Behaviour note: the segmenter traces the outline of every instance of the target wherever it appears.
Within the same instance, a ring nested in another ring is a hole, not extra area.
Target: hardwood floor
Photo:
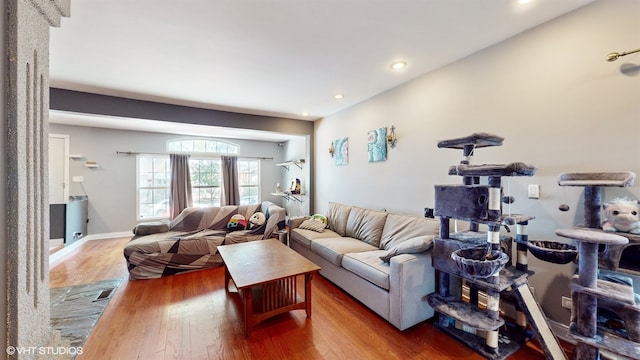
[[[224,268],[220,268],[167,277],[161,279],[128,281],[126,265],[121,252],[129,238],[89,241],[83,244],[71,255],[49,269],[51,288],[125,277],[83,347],[83,352],[76,360],[97,359],[381,359],[483,359],[480,355],[438,330],[428,321],[401,332],[321,276],[315,276],[312,283],[313,299],[311,319],[307,319],[304,311],[295,311],[275,317],[257,325],[248,340],[244,337],[237,297],[229,297],[224,290]],[[530,342],[509,358],[514,360],[545,359],[535,340]]]

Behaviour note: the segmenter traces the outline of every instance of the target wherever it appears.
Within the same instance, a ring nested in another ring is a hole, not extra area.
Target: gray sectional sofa
[[[330,202],[326,213],[327,228],[310,226],[310,218],[294,218],[289,221],[289,245],[293,249],[321,267],[320,274],[331,281],[399,329],[404,330],[433,316],[434,312],[425,299],[426,295],[435,291],[435,276],[431,258],[432,241],[439,229],[439,222],[434,219],[401,215]]]

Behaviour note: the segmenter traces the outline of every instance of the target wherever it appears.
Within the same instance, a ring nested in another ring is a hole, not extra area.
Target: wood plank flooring
[[[88,241],[49,269],[51,288],[125,277],[85,344],[77,360],[98,359],[349,359],[483,359],[480,355],[438,330],[428,321],[401,332],[321,276],[315,276],[312,283],[313,299],[313,318],[307,319],[304,311],[295,311],[275,317],[257,325],[248,340],[244,337],[238,297],[229,297],[224,290],[224,268],[219,268],[167,277],[161,279],[129,281],[122,250],[129,238]],[[545,359],[535,340],[531,341],[510,358],[516,360]]]

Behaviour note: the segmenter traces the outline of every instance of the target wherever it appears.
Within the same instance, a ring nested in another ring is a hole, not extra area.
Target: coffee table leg
[[[242,290],[241,293],[243,298],[244,309],[245,337],[248,339],[253,326],[253,309],[252,288],[249,287]]]
[[[305,296],[306,312],[307,318],[311,318],[311,300],[312,302],[311,295],[311,282],[313,274],[312,273],[309,273],[305,274]]]
[[[230,274],[227,267],[225,265],[225,292],[229,293],[229,286]]]

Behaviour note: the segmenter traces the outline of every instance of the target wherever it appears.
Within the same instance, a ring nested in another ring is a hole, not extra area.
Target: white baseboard
[[[559,322],[548,319],[547,320],[552,331],[555,336],[560,339],[569,343],[574,344],[576,343],[576,341],[568,336],[569,331],[569,327],[566,325]]]
[[[49,247],[51,248],[64,245],[64,239],[62,238],[59,238],[55,239],[50,239],[49,243]]]
[[[84,237],[83,239],[92,240],[111,239],[111,238],[132,237],[133,235],[132,231],[123,231],[119,232],[108,233],[96,234],[90,234]]]
[[[132,237],[133,235],[131,231],[124,231],[120,232],[108,233],[96,234],[92,234],[88,235],[69,245],[65,245],[61,250],[57,251],[49,256],[49,266],[50,268],[56,265],[65,257],[71,253],[77,248],[84,243],[88,241],[108,239],[112,238],[127,237]]]
[[[85,237],[69,245],[65,245],[61,250],[57,251],[49,256],[49,266],[50,268],[56,265],[60,260],[68,255],[85,242],[87,241],[86,237]]]

